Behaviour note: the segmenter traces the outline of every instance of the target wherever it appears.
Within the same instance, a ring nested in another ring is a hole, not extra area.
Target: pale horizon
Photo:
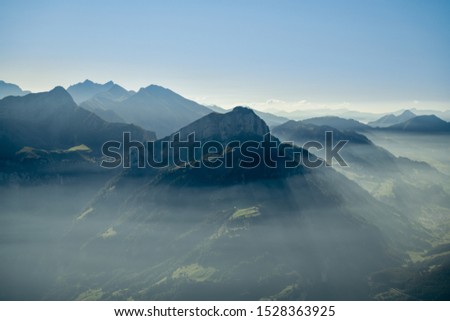
[[[70,86],[89,80],[95,83],[103,84],[111,81],[129,91],[133,91],[137,92],[141,89],[153,84],[167,88],[186,98],[206,106],[217,106],[229,110],[237,106],[246,106],[259,111],[273,113],[279,112],[282,113],[288,113],[298,111],[309,111],[328,110],[332,112],[345,110],[366,113],[378,114],[382,115],[388,113],[397,113],[403,110],[424,110],[445,112],[450,110],[450,103],[439,101],[417,101],[419,100],[407,101],[373,102],[350,102],[346,101],[333,103],[329,102],[310,101],[305,99],[294,101],[287,101],[280,99],[269,99],[265,101],[243,101],[227,102],[221,104],[217,103],[213,96],[195,96],[177,90],[169,86],[156,83],[150,83],[131,88],[111,79],[104,81],[98,81],[87,78],[83,80],[71,83],[57,84],[51,85],[46,88],[41,86],[32,88],[23,86],[19,83],[14,82],[1,79],[7,83],[11,83],[17,85],[23,90],[30,91],[33,93],[49,91],[58,86],[61,86],[66,89]]]

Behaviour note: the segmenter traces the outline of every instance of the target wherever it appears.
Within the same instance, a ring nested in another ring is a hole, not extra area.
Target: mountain
[[[115,101],[119,102],[124,100],[130,97],[135,93],[133,92],[128,91],[119,85],[115,84],[113,84],[111,88],[105,91],[102,91],[96,94],[89,100],[87,101],[92,102],[96,102],[97,100],[100,105],[103,101],[107,102],[111,101]]]
[[[398,171],[398,167],[395,162],[395,157],[387,151],[373,144],[366,136],[351,130],[341,130],[325,125],[316,125],[300,121],[290,121],[282,125],[273,128],[272,134],[284,141],[290,141],[300,146],[310,142],[319,142],[322,146],[326,146],[325,139],[325,132],[332,132],[333,145],[340,141],[345,141],[347,142],[341,150],[340,154],[349,167],[335,167],[345,174],[349,172],[356,174],[360,177],[370,173],[370,175],[377,173],[377,178],[381,174],[385,174],[390,175]],[[325,149],[318,150],[313,149],[320,157],[325,157]]]
[[[95,113],[106,121],[134,123],[144,128],[155,131],[159,137],[163,137],[199,118],[212,112],[225,113],[229,111],[218,106],[204,106],[183,97],[168,89],[155,85],[151,85],[147,88],[143,88],[137,93],[128,92],[118,85],[114,84],[109,90],[100,92],[88,100],[81,103],[80,106]],[[259,111],[254,112],[263,119],[270,127],[282,124],[288,120],[287,118]]]
[[[260,110],[254,110],[255,113],[262,119],[266,122],[269,127],[272,127],[280,125],[288,121],[289,119],[285,117],[279,116],[271,113],[259,111]],[[215,105],[208,105],[207,107],[218,113],[225,113],[230,111],[228,110]]]
[[[325,116],[321,117],[309,118],[302,121],[305,123],[320,126],[329,126],[341,130],[350,130],[363,131],[371,128],[371,127],[352,119],[345,119],[340,117],[334,116]]]
[[[136,93],[132,91],[128,91],[122,87],[116,84],[114,84],[108,91],[99,93],[94,96],[95,99],[108,99],[118,101],[122,101],[128,98],[134,94]]]
[[[431,114],[435,115],[440,118],[447,121],[450,121],[450,110],[446,110],[444,111],[440,110],[426,109],[421,109],[414,108],[410,109],[410,111],[417,115],[429,115]]]
[[[354,119],[366,123],[372,121],[374,121],[384,115],[383,114],[377,113],[363,112],[351,110],[344,108],[337,109],[319,108],[309,109],[296,110],[288,112],[274,109],[268,111],[276,115],[285,117],[289,119],[296,120],[302,120],[311,118],[331,116],[335,116],[348,119]]]
[[[302,145],[306,142],[311,141],[316,141],[323,142],[325,138],[325,132],[329,131],[333,132],[333,140],[347,140],[354,144],[364,145],[371,144],[370,140],[363,135],[351,130],[340,130],[328,125],[317,125],[303,121],[297,121],[291,120],[281,125],[277,126],[272,129],[272,134],[284,140],[294,141]]]
[[[84,82],[69,86],[67,90],[70,94],[76,103],[79,104],[93,97],[97,94],[110,90],[114,85],[112,81],[102,84],[95,83],[87,79]]]
[[[0,80],[0,99],[1,99],[8,96],[22,96],[27,94],[31,92],[28,91],[24,91],[18,86],[14,84],[3,82],[5,81]]]
[[[301,122],[290,121],[273,129],[272,133],[283,140],[291,141],[300,146],[308,142],[315,141],[325,146],[325,132],[330,130],[333,134],[333,145],[342,140],[348,141],[339,152],[348,166],[335,166],[334,169],[338,171],[356,183],[367,191],[375,198],[392,207],[415,222],[413,225],[424,225],[428,231],[441,229],[435,227],[448,225],[445,218],[450,207],[450,195],[447,188],[449,177],[443,174],[424,162],[419,162],[403,157],[397,157],[385,149],[375,144],[364,135],[353,131],[343,131],[327,126],[318,126]],[[311,149],[321,157],[325,156],[324,150]],[[427,201],[427,195],[433,195],[433,202]],[[404,239],[405,244],[415,242],[412,240]],[[426,239],[427,232],[421,238]]]
[[[43,149],[66,149],[83,144],[90,148],[95,155],[99,155],[102,144],[109,140],[121,141],[124,131],[130,132],[135,139],[146,140],[155,140],[155,134],[133,125],[117,123],[108,123],[91,112],[77,106],[68,92],[61,87],[57,87],[48,92],[31,94],[21,97],[10,96],[0,100],[0,121],[2,125],[0,131],[0,140],[2,144],[2,157],[13,157],[15,152],[26,146]]]
[[[417,115],[408,110],[404,110],[401,114],[397,116],[393,114],[389,114],[382,117],[375,121],[369,123],[367,124],[373,127],[387,127],[407,121],[413,118]]]
[[[288,112],[275,109],[266,110],[273,114],[295,120],[302,120],[310,118],[329,116],[335,116],[348,119],[353,119],[365,123],[374,122],[384,116],[389,115],[389,113],[382,113],[362,112],[343,108],[339,109],[315,108],[317,109],[310,109],[296,110]],[[426,115],[433,114],[447,121],[450,121],[450,110],[443,111],[441,110],[426,109],[408,108],[407,110],[417,115]],[[392,113],[395,115],[403,113],[405,109],[401,109]]]
[[[171,133],[197,119],[212,112],[212,110],[193,101],[187,99],[166,88],[154,85],[151,85],[145,88],[142,88],[135,94],[121,101],[105,99],[100,102],[99,99],[89,101],[82,105],[91,108],[95,111],[99,108],[112,111],[122,119],[129,123],[135,124],[147,129],[155,131],[158,137],[163,137]]]
[[[156,142],[158,144],[164,142],[169,142],[174,140],[175,134],[179,135],[179,141],[187,141],[189,135],[195,133],[195,140],[203,144],[213,142],[220,143],[222,147],[223,151],[213,152],[214,157],[224,154],[230,159],[234,166],[227,165],[227,160],[223,161],[219,166],[215,166],[211,168],[204,166],[198,170],[190,172],[189,178],[185,177],[181,180],[183,184],[195,186],[204,184],[205,180],[208,184],[216,185],[223,185],[251,179],[262,179],[268,177],[280,175],[284,176],[288,171],[285,165],[280,163],[276,169],[267,169],[263,161],[269,155],[263,155],[261,148],[256,147],[253,151],[259,155],[260,162],[253,160],[248,160],[252,165],[246,170],[237,175],[236,172],[240,171],[240,165],[241,160],[248,159],[248,154],[245,155],[239,148],[234,151],[227,147],[227,143],[246,142],[261,142],[270,132],[269,128],[265,122],[250,108],[238,106],[231,111],[225,114],[213,113],[209,114],[181,129],[175,133]],[[174,155],[180,156],[180,159],[187,159],[187,153],[184,151],[171,151],[168,155],[169,160],[173,161]],[[203,160],[204,155],[198,151],[194,155],[195,161],[189,161],[186,165],[190,166]],[[160,177],[172,178],[171,171]]]
[[[387,127],[386,130],[397,131],[411,132],[418,133],[450,133],[450,123],[445,121],[434,115],[423,115],[414,117],[404,122]]]
[[[180,134],[180,139],[184,139],[191,133],[195,133],[196,139],[203,141],[214,140],[221,142],[227,142],[234,139],[246,137],[262,137],[269,132],[269,128],[263,120],[256,115],[255,111],[249,108],[238,106],[231,111],[224,114],[215,113],[211,113],[201,118],[182,128],[178,131]]]
[[[264,162],[256,162],[251,169],[242,166],[194,167],[194,161],[184,166],[171,166],[159,169],[131,169],[123,172],[108,182],[100,192],[75,216],[71,230],[62,242],[70,241],[64,252],[71,255],[59,268],[59,279],[65,287],[53,289],[49,297],[72,299],[94,297],[104,300],[131,298],[137,300],[179,300],[188,299],[230,300],[285,299],[295,300],[371,298],[368,276],[384,268],[401,264],[402,257],[397,250],[405,246],[411,249],[422,246],[414,242],[397,242],[401,238],[414,239],[417,231],[409,225],[409,219],[371,197],[366,191],[329,167],[313,169],[305,167],[297,158],[295,167],[278,166],[270,167]],[[214,113],[205,116],[179,130],[181,139],[193,132],[202,144],[212,140],[224,145],[232,141],[243,144],[251,140],[258,142],[270,131],[266,123],[248,108],[238,107],[225,114]],[[215,153],[214,157],[229,157],[235,161],[245,160],[248,156],[239,149],[225,148],[222,153]],[[313,156],[300,148],[290,146],[304,157]],[[290,152],[282,156],[274,151],[269,154],[277,162]],[[263,160],[266,156],[259,147],[252,150]],[[289,147],[274,139],[276,148]],[[159,141],[171,141],[176,135],[172,134]]]
[[[124,123],[127,122],[112,109],[116,108],[117,104],[126,99],[132,96],[135,93],[128,91],[115,83],[109,90],[100,92],[95,95],[91,98],[81,103],[80,106],[84,108],[93,112],[103,119],[109,122],[120,122]]]

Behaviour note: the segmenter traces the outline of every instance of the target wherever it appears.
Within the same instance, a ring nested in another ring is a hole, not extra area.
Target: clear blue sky
[[[214,103],[227,107],[241,103],[261,104],[269,100],[291,102],[306,101],[335,106],[346,103],[353,107],[382,109],[391,106],[401,107],[414,101],[422,107],[450,108],[450,1],[427,0],[320,1],[112,1],[0,1],[0,79],[18,84],[23,88],[34,91],[47,90],[59,84],[65,86],[88,78],[99,83],[113,80],[129,89],[138,89],[152,83],[162,85],[203,103]]]

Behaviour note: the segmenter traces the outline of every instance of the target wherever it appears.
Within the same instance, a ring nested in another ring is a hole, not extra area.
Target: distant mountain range
[[[3,82],[5,81],[0,80],[0,99],[1,99],[8,96],[22,96],[27,94],[31,92],[29,91],[25,91],[23,90],[18,86],[14,84]]]
[[[115,84],[107,90],[99,92],[86,101],[85,101],[78,105],[84,108],[93,112],[105,120],[111,122],[121,122],[125,123],[126,121],[115,112],[114,113],[115,104],[118,104],[123,101],[132,96],[136,92],[128,91],[119,85]]]
[[[85,109],[89,110],[108,122],[135,124],[147,130],[154,131],[158,137],[163,137],[188,124],[212,112],[224,113],[228,111],[218,106],[205,106],[185,98],[169,89],[154,85],[142,88],[137,92],[129,91],[112,81],[101,84],[95,83],[89,80],[69,86],[67,90],[71,95],[76,103]],[[368,130],[372,127],[377,128],[387,128],[407,121],[417,115],[421,116],[428,111],[414,109],[401,111],[397,113],[384,115],[352,111],[345,109],[331,110],[325,109],[295,111],[289,113],[277,111],[271,113],[254,110],[256,114],[262,118],[271,128],[282,124],[291,119],[302,119],[306,122],[317,125],[326,125],[342,130],[356,130],[361,131]],[[27,93],[15,85],[0,82],[0,91],[4,95],[23,95]],[[450,112],[432,111],[437,117],[441,116],[445,119],[450,119]],[[413,127],[409,125],[400,130],[409,130]],[[399,130],[401,127],[393,127],[392,130]],[[442,125],[440,131],[447,131]],[[429,132],[438,132],[430,128]],[[363,122],[370,121],[367,125]]]
[[[342,171],[350,171],[359,177],[368,173],[372,175],[375,173],[386,175],[388,170],[390,176],[398,170],[398,166],[396,165],[395,158],[392,154],[374,144],[365,136],[355,130],[347,129],[338,129],[329,125],[318,125],[309,123],[305,121],[290,121],[282,125],[275,127],[271,132],[282,140],[294,142],[300,146],[310,141],[319,142],[325,147],[325,132],[332,132],[334,145],[339,141],[348,141],[340,154],[347,163],[348,167],[342,169]],[[324,150],[312,150],[321,157],[325,157]]]
[[[397,116],[393,114],[390,114],[386,115],[375,121],[367,123],[372,127],[387,127],[405,122],[412,118],[413,118],[417,115],[408,110],[406,110]]]
[[[93,82],[89,80],[85,80],[84,82],[69,86],[67,90],[70,94],[76,103],[79,104],[93,97],[97,94],[107,91],[113,87],[114,83],[110,81],[104,84],[98,84]]]
[[[285,117],[289,119],[296,120],[304,120],[304,119],[320,117],[331,116],[331,115],[336,116],[343,118],[350,118],[366,123],[380,118],[383,114],[356,111],[343,108],[338,109],[318,108],[316,109],[295,110],[289,112],[272,109],[267,111],[276,115]]]
[[[228,111],[218,106],[204,106],[187,99],[166,88],[154,85],[141,89],[137,93],[129,92],[115,84],[112,88],[98,93],[79,105],[94,112],[106,120],[114,122],[124,122],[133,123],[148,129],[156,131],[158,137],[163,137],[199,118],[214,111],[221,113]],[[271,126],[275,126],[283,123],[289,119],[264,112],[254,111],[261,117]],[[108,83],[100,86],[104,88]],[[96,88],[99,88],[98,83]]]
[[[392,113],[384,113],[362,112],[343,108],[341,109],[333,109],[319,108],[317,109],[313,109],[297,110],[289,112],[276,110],[267,110],[276,115],[285,117],[290,119],[297,120],[302,120],[310,118],[322,117],[331,115],[336,116],[343,118],[350,119],[354,119],[364,123],[374,122],[384,116]],[[443,111],[437,110],[431,110],[411,108],[407,110],[408,110],[416,115],[425,115],[434,114],[439,117],[448,121],[450,121],[450,110]],[[399,110],[391,114],[399,115],[405,111],[405,110]]]
[[[434,114],[435,115],[438,117],[447,121],[450,121],[450,109],[445,111],[428,109],[423,109],[411,108],[410,111],[416,115],[421,115],[421,116]]]
[[[386,130],[401,131],[405,132],[428,133],[450,133],[450,123],[445,121],[434,115],[424,115],[420,116],[417,116],[410,119],[401,123],[396,124],[385,128]]]
[[[352,119],[345,119],[340,117],[334,116],[325,116],[321,117],[309,118],[302,121],[305,123],[320,126],[329,126],[341,130],[347,130],[362,131],[370,129],[371,127],[360,122]]]
[[[333,116],[326,116],[307,119],[300,121],[305,124],[309,124],[319,126],[328,126],[343,131],[351,131],[364,132],[372,130],[379,130],[405,132],[428,133],[450,133],[450,123],[445,121],[434,115],[425,115],[415,116],[412,112],[404,111],[400,116],[389,115],[385,116],[374,122],[367,125],[353,119],[349,119]]]

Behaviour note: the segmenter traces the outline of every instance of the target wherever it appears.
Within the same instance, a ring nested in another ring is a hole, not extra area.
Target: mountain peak
[[[93,97],[97,94],[101,92],[105,92],[111,88],[115,84],[111,81],[104,84],[95,83],[88,79],[87,78],[84,82],[69,86],[67,90],[73,98],[76,103],[79,104]]]
[[[251,108],[242,106],[237,106],[233,108],[232,113],[238,113],[243,115],[248,114],[253,114],[257,117],[253,110]]]
[[[0,99],[1,99],[8,96],[23,96],[30,93],[29,91],[25,91],[21,89],[18,85],[14,84],[8,83],[2,80],[0,80]]]
[[[312,124],[318,126],[329,126],[341,130],[365,130],[370,128],[369,126],[359,122],[353,119],[348,119],[336,116],[323,116],[317,117],[302,120],[303,123]]]
[[[148,86],[139,90],[139,92],[143,92],[153,94],[169,94],[178,95],[169,89],[158,85],[152,84]]]
[[[50,119],[55,119],[55,115],[70,115],[73,111],[77,109],[77,106],[69,93],[63,88],[59,86],[47,92],[34,93],[21,97],[11,96],[1,101],[4,104],[0,104],[0,117],[8,118],[17,121],[25,121],[31,123],[29,124],[36,123]]]
[[[450,132],[450,123],[445,121],[433,114],[431,115],[424,115],[416,116],[402,123],[398,124],[388,127],[388,129],[393,130],[399,130],[419,132]]]
[[[429,115],[420,115],[415,117],[414,120],[415,122],[420,121],[424,122],[437,123],[445,123],[445,121],[433,114]]]
[[[269,128],[265,122],[251,109],[246,107],[238,106],[228,113],[222,114],[213,112],[203,117],[180,130],[181,138],[190,134],[190,133],[195,132],[196,138],[200,140],[206,140],[211,139],[223,142],[234,140],[243,140],[255,138],[259,138],[270,132]]]
[[[124,88],[117,84],[113,84],[112,87],[106,92],[113,94],[126,94],[130,95],[130,93]]]
[[[67,93],[67,91],[61,86],[57,86],[55,87],[51,90],[48,92],[53,93]]]
[[[394,114],[388,114],[383,116],[375,121],[370,122],[369,125],[373,127],[378,127],[382,128],[387,127],[401,123],[409,120],[415,117],[417,115],[415,114],[409,110],[404,110],[402,113],[397,116]]]
[[[73,104],[75,103],[72,97],[64,88],[60,86],[57,86],[51,90],[47,93],[43,93],[44,95],[48,95],[49,97],[56,98],[58,99],[59,103],[63,102],[71,104]]]
[[[402,112],[398,117],[405,118],[403,117],[407,117],[411,118],[416,116],[416,114],[415,114],[409,110],[406,110]]]
[[[155,89],[163,90],[167,90],[167,88],[154,84],[152,84],[144,88],[146,89],[150,89],[157,90]]]

